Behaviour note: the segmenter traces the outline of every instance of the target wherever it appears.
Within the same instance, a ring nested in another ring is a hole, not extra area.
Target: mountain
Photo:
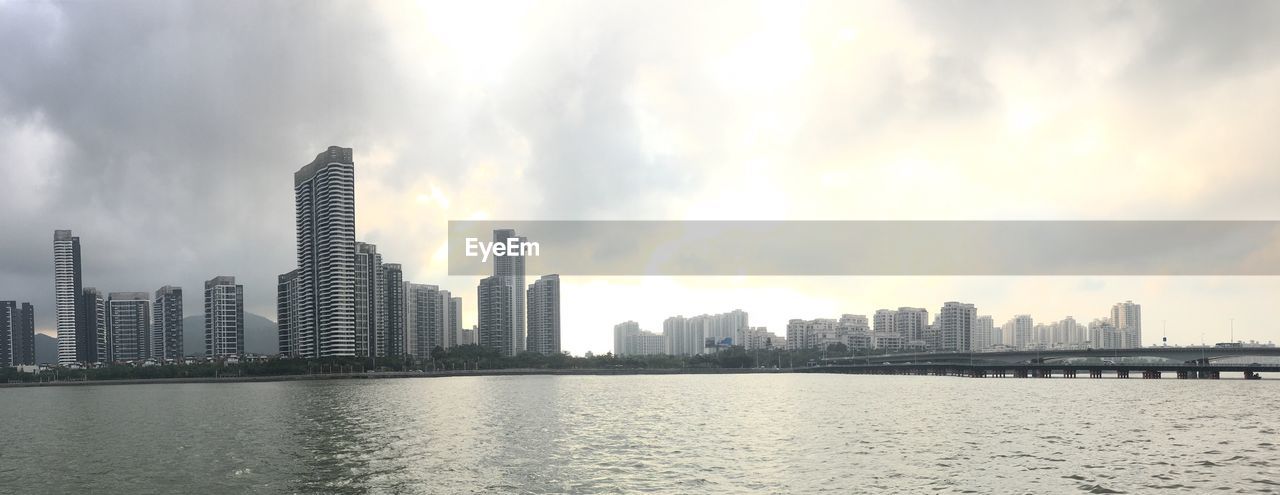
[[[246,353],[275,354],[278,350],[277,330],[275,322],[256,314],[245,312],[245,349]],[[184,317],[183,326],[184,352],[188,355],[204,353],[204,326],[203,315]],[[36,334],[35,347],[36,363],[57,363],[57,338],[42,334]]]
[[[245,312],[245,352],[260,354],[274,354],[278,352],[278,338],[276,323],[262,316]],[[184,354],[189,355],[203,354],[205,347],[203,314],[183,318],[183,338]]]
[[[56,363],[58,358],[57,353],[57,338],[46,335],[37,333],[35,338],[34,351],[35,351],[36,363]]]

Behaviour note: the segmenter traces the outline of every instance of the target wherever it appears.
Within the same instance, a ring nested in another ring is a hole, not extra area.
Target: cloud
[[[237,275],[245,285],[250,311],[274,315],[274,277],[294,265],[291,173],[329,144],[356,148],[358,236],[377,244],[389,261],[404,261],[412,279],[436,282],[474,299],[474,280],[448,277],[437,256],[448,219],[1056,219],[1261,218],[1280,207],[1274,130],[1280,123],[1280,76],[1274,2],[986,3],[910,2],[724,3],[645,2],[524,4],[301,1],[257,3],[124,1],[107,3],[6,2],[0,10],[0,46],[9,47],[0,80],[0,145],[8,157],[0,169],[0,298],[36,302],[42,329],[52,327],[51,230],[71,227],[83,238],[86,284],[109,290],[150,290],[169,283],[195,289],[215,274]],[[565,321],[570,349],[599,348],[589,333],[623,319],[624,307],[602,307]],[[906,293],[910,286],[872,279],[864,288],[803,284],[811,297],[860,298],[878,288]],[[188,314],[199,313],[198,298],[188,296]],[[1002,296],[984,285],[975,292]]]

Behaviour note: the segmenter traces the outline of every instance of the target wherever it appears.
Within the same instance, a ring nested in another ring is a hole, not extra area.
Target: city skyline
[[[0,87],[0,139],[15,156],[4,169],[11,193],[0,197],[0,298],[32,302],[41,334],[56,334],[55,287],[49,275],[48,230],[70,227],[85,240],[84,278],[100,288],[198,287],[211,273],[236,273],[246,288],[246,311],[272,318],[277,276],[296,262],[293,202],[279,193],[303,155],[337,142],[358,149],[356,236],[404,266],[406,280],[426,280],[456,294],[471,295],[475,279],[447,276],[441,249],[448,219],[552,218],[557,219],[1271,219],[1280,208],[1271,139],[1279,79],[1270,50],[1280,38],[1261,20],[1273,18],[1275,6],[1262,2],[1215,10],[1189,3],[955,8],[946,4],[767,5],[697,10],[658,5],[601,11],[570,6],[497,15],[475,5],[439,10],[400,3],[361,9],[325,4],[295,12],[270,5],[138,9],[40,4],[6,10],[4,42],[21,47]],[[755,321],[777,332],[795,315],[839,315],[858,308],[923,307],[949,300],[978,301],[993,314],[1077,314],[1097,301],[1142,300],[1149,326],[1165,322],[1172,343],[1226,340],[1234,317],[1236,339],[1275,340],[1269,320],[1250,308],[1268,306],[1280,288],[1276,277],[639,278],[565,277],[562,287],[565,311],[563,348],[577,354],[611,348],[609,330],[623,313],[653,329],[669,314],[751,308]],[[290,47],[277,44],[283,22],[384,33],[336,44],[320,30],[298,33]],[[475,297],[464,297],[462,328],[477,325]],[[203,38],[165,29],[170,20],[202,27]],[[243,19],[232,38],[207,20]],[[316,77],[320,66],[347,73],[347,78]],[[199,298],[187,297],[185,313],[197,314]],[[562,38],[571,23],[579,39]],[[163,46],[188,47],[181,56]]]

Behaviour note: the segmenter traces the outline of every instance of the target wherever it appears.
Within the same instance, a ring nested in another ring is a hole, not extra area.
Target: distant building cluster
[[[1069,316],[1060,321],[1036,325],[1030,315],[1016,315],[1001,326],[995,326],[991,315],[979,315],[974,303],[945,302],[933,315],[926,308],[904,307],[877,310],[871,318],[856,314],[845,314],[838,318],[792,319],[787,324],[785,336],[774,335],[764,327],[749,327],[747,313],[740,310],[716,315],[704,315],[688,318],[677,316],[665,319],[662,333],[645,331],[633,320],[614,325],[614,354],[620,356],[661,354],[685,356],[709,353],[730,346],[740,346],[748,350],[773,348],[792,350],[837,348],[850,351],[924,352],[985,351],[1051,349],[1101,349],[1142,347],[1141,306],[1130,301],[1118,303],[1111,308],[1110,317],[1096,319],[1087,325],[1079,323]]]
[[[665,319],[662,334],[641,330],[638,323],[629,320],[614,326],[614,355],[629,356],[662,354],[680,356],[689,356],[714,352],[719,349],[735,346],[740,346],[749,350],[787,347],[786,338],[772,333],[763,327],[750,327],[747,313],[741,310],[735,310],[727,313],[689,317],[676,316]]]
[[[55,314],[58,342],[58,364],[75,367],[114,363],[157,364],[183,361],[185,354],[183,335],[183,288],[165,285],[154,292],[103,292],[96,288],[83,286],[80,238],[68,230],[55,230],[54,237]],[[212,358],[238,356],[244,353],[244,334],[243,287],[235,283],[234,277],[218,276],[205,283],[205,341],[204,356]]]
[[[478,327],[463,329],[462,298],[440,287],[406,280],[402,264],[385,262],[376,245],[355,240],[354,160],[351,148],[330,147],[294,174],[297,252],[297,268],[277,277],[277,316],[279,353],[287,357],[314,358],[337,356],[427,358],[434,349],[473,344],[488,346],[509,357],[527,351],[549,354],[561,353],[559,276],[545,275],[527,287],[523,256],[507,256],[494,258],[494,275],[483,279],[478,286]],[[495,230],[495,242],[518,237],[513,230]]]
[[[1056,322],[1036,324],[1030,315],[1016,315],[1000,326],[995,326],[991,315],[978,315],[975,305],[958,302],[946,302],[931,318],[927,309],[903,307],[896,310],[884,309],[876,311],[869,324],[867,316],[847,314],[838,319],[790,320],[787,329],[788,349],[826,349],[838,343],[851,350],[921,351],[936,352],[1054,349],[1088,349],[1133,348],[1142,346],[1141,306],[1130,301],[1114,304],[1109,318],[1099,318],[1086,325],[1079,323],[1070,316]]]

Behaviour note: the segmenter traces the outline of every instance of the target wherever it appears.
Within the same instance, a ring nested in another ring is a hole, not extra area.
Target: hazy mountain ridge
[[[256,314],[245,312],[245,349],[247,353],[273,354],[278,351],[277,331],[275,322]],[[204,353],[204,325],[203,314],[184,317],[183,323],[183,336],[184,354],[188,355]],[[57,338],[37,333],[35,343],[36,363],[55,363],[57,359]]]

